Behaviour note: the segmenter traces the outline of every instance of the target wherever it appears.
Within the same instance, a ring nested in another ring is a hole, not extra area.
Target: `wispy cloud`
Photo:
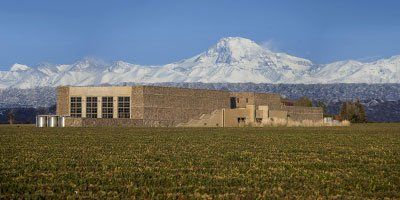
[[[270,39],[265,41],[264,41],[260,43],[261,46],[271,51],[272,51],[276,52],[280,50],[279,49],[277,43],[274,39]]]

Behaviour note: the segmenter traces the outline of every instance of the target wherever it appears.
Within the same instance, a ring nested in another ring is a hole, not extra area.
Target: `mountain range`
[[[65,85],[73,85],[77,86],[110,84],[115,85],[126,83],[148,83],[181,82],[224,83],[292,83],[296,84],[301,83],[307,84],[324,83],[400,83],[400,56],[395,56],[370,62],[361,62],[353,60],[335,62],[328,64],[318,64],[306,59],[293,56],[283,53],[276,53],[248,39],[237,37],[227,37],[220,40],[213,46],[206,51],[196,56],[173,63],[159,66],[146,66],[128,63],[123,61],[117,61],[110,63],[91,58],[85,58],[72,64],[55,64],[43,63],[33,67],[20,64],[14,64],[9,71],[0,71],[0,88],[29,88]]]

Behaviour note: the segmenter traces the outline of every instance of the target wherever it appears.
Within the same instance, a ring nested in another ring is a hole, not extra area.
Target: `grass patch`
[[[73,198],[77,197],[96,198],[187,198],[281,198],[285,197],[304,198],[384,198],[400,198],[400,124],[364,124],[345,127],[292,128],[285,127],[273,128],[38,128],[26,126],[0,126],[0,198],[33,198],[37,197],[58,198]]]

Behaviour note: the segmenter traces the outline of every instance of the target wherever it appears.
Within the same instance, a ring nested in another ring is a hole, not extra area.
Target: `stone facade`
[[[282,99],[280,95],[278,94],[257,93],[256,93],[255,94],[255,105],[258,109],[259,106],[268,106],[270,110],[276,109],[280,109],[282,105]]]
[[[165,87],[153,87],[145,86],[143,89],[143,120],[146,125],[157,125],[161,124],[163,125],[174,126],[180,123],[188,122],[191,119],[200,117],[203,114],[209,114],[215,110],[229,107],[229,93],[225,91],[189,89],[184,89]]]
[[[130,119],[135,119],[134,125],[147,126],[175,126],[180,123],[188,122],[191,119],[199,117],[204,114],[209,114],[215,110],[229,107],[229,99],[230,93],[226,91],[208,90],[189,89],[165,87],[147,86],[135,86],[131,87],[126,86],[124,87],[59,87],[57,91],[57,115],[64,116],[70,116],[70,98],[77,96],[82,97],[82,118],[85,119],[81,124],[82,126],[97,125],[111,125],[116,123],[101,119],[101,97],[106,96],[110,96],[114,97],[114,118],[118,117],[117,99],[120,96],[130,96]],[[98,97],[98,118],[86,120],[86,106],[85,97],[94,96]],[[70,120],[74,126],[79,123],[74,120]],[[117,119],[129,124],[133,124],[123,119]],[[97,120],[97,122],[92,122]]]
[[[65,126],[68,127],[82,127],[83,125],[83,118],[79,118],[65,117]]]
[[[66,117],[65,120],[65,126],[68,127],[89,127],[108,126],[123,127],[127,127],[142,126],[143,124],[142,120],[128,119],[119,119],[113,118],[109,119],[103,118],[78,118]]]
[[[231,94],[230,92],[231,98],[235,98],[236,102],[236,108],[246,108],[247,105],[254,105],[257,107],[262,105],[266,105],[270,107],[271,109],[275,109],[280,108],[282,104],[281,101],[281,96],[278,94],[268,93],[264,93],[244,92],[232,92]]]
[[[62,86],[64,87],[58,87],[57,90],[57,99],[56,110],[56,114],[62,116],[69,116],[69,108],[70,100],[69,91],[69,87]]]
[[[57,115],[66,116],[66,126],[177,126],[182,124],[200,126],[236,126],[245,121],[255,123],[265,118],[289,118],[293,120],[322,120],[322,109],[318,108],[311,108],[288,106],[283,106],[280,94],[265,94],[249,92],[233,92],[213,90],[192,89],[150,86],[113,86],[111,87],[59,87],[57,91]],[[82,118],[75,118],[69,117],[71,108],[70,97],[82,97]],[[118,97],[130,97],[129,112],[128,118],[118,118]],[[87,118],[86,113],[86,97],[98,97],[97,106],[97,118]],[[112,119],[108,118],[102,118],[102,97],[113,97]]]
[[[315,121],[322,120],[323,118],[323,109],[319,107],[310,107],[290,106],[282,106],[281,110],[287,111],[288,118],[289,118],[294,121],[310,120]]]
[[[270,110],[268,116],[268,118],[273,119],[287,119],[288,115],[288,112],[284,110]]]

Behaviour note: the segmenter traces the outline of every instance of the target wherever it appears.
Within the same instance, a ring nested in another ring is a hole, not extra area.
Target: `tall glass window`
[[[82,117],[82,97],[71,97],[70,100],[70,113],[71,117]]]
[[[118,118],[130,118],[130,97],[118,97]]]
[[[86,117],[89,118],[97,118],[98,114],[97,116],[97,110],[98,106],[97,101],[98,100],[97,97],[86,97]]]
[[[113,97],[102,97],[102,118],[113,118]]]

